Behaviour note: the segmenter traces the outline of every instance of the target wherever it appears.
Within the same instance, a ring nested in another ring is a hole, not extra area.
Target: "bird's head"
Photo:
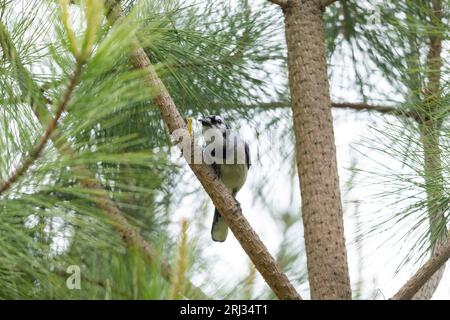
[[[218,130],[223,135],[229,127],[221,116],[215,115],[209,115],[205,117],[198,120],[202,125],[202,132],[205,133],[205,131],[213,129],[214,130]]]

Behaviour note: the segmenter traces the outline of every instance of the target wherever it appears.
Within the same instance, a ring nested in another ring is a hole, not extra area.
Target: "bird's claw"
[[[213,162],[212,167],[217,177],[221,176],[220,175],[220,171],[218,166],[215,162],[214,164]]]

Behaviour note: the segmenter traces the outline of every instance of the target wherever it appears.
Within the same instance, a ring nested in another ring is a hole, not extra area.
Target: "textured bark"
[[[212,200],[214,205],[219,211],[240,244],[266,282],[279,299],[302,299],[287,277],[280,269],[276,262],[244,216],[240,206],[215,173],[212,167],[204,164],[194,164],[188,161],[190,167]],[[154,103],[158,107],[163,120],[172,134],[175,130],[183,130],[187,131],[186,123],[177,108],[167,89],[157,74],[147,55],[136,39],[132,60],[133,67],[140,70],[145,70],[145,81],[154,96]],[[111,11],[109,15],[109,19],[111,23],[121,23],[123,16],[120,8],[117,4]],[[194,144],[192,155],[200,151]]]
[[[394,300],[403,300],[412,299],[416,294],[421,287],[423,288],[424,284],[431,279],[432,276],[445,265],[446,261],[450,258],[450,239],[447,239],[447,241],[441,245],[439,249],[434,252],[431,257],[405,284],[391,299]]]
[[[343,217],[336,158],[336,154],[328,79],[322,15],[322,4],[316,0],[297,0],[290,2],[290,6],[284,7],[286,37],[288,49],[288,65],[296,144],[296,154],[301,193],[308,273],[312,299],[351,299],[351,291],[344,234]]]
[[[427,58],[427,71],[428,85],[425,91],[426,95],[425,108],[426,112],[419,117],[419,127],[424,155],[424,170],[425,186],[427,198],[427,206],[430,228],[430,240],[432,253],[435,253],[445,242],[448,237],[448,233],[446,228],[445,209],[438,205],[445,196],[444,191],[441,161],[441,154],[439,141],[439,137],[442,121],[439,115],[438,105],[436,102],[441,98],[441,87],[440,89],[442,61],[441,55],[442,47],[442,39],[440,35],[433,33],[429,40],[429,46]],[[445,263],[425,284],[414,296],[413,299],[422,300],[430,299],[439,285],[445,271]],[[430,31],[440,23],[442,19],[442,7],[441,0],[433,0],[432,5],[431,26]]]
[[[126,218],[126,214],[119,209],[115,203],[107,194],[93,173],[86,166],[80,165],[72,168],[74,174],[77,178],[79,184],[85,188],[89,188],[97,195],[93,200],[96,205],[101,208],[106,217],[110,219],[113,227],[129,248],[137,248],[143,255],[149,264],[159,263],[164,278],[170,282],[172,278],[170,266],[141,235],[138,228],[130,224]],[[51,103],[42,93],[38,86],[34,81],[31,75],[21,62],[10,36],[2,22],[0,20],[0,40],[4,54],[15,68],[18,75],[19,83],[19,87],[23,96],[30,97],[30,104],[39,122],[44,126],[47,124],[48,119],[52,118],[47,108],[46,104]],[[69,141],[63,138],[62,133],[56,128],[51,136],[54,145],[62,155],[71,158],[76,157],[76,152],[71,146]],[[189,281],[186,283],[186,295],[191,298],[200,299],[210,299],[199,287],[197,287]]]

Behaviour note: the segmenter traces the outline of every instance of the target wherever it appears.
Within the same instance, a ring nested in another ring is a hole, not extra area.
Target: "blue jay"
[[[210,115],[204,118],[198,120],[202,123],[202,132],[207,145],[203,150],[203,157],[212,165],[218,176],[230,191],[234,198],[246,181],[248,170],[251,164],[249,148],[248,144],[226,125],[222,116]],[[225,241],[228,233],[228,227],[218,210],[215,208],[213,221],[211,231],[212,240],[219,242]]]

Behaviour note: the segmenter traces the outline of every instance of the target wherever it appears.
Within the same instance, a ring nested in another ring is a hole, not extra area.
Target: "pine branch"
[[[402,116],[411,118],[416,119],[418,118],[418,113],[414,111],[403,111],[398,108],[393,106],[375,105],[364,103],[342,102],[332,102],[331,107],[335,109],[347,109],[357,111],[362,111],[373,112],[397,116]],[[249,109],[258,108],[267,109],[286,108],[290,108],[290,101],[280,101],[278,102],[273,102],[263,103],[255,105],[245,105],[244,108]]]
[[[352,299],[344,231],[343,213],[337,166],[337,160],[328,81],[323,13],[319,3],[312,0],[301,0],[284,12],[286,40],[288,55],[289,86],[291,97],[293,125],[295,136],[295,150],[301,194],[301,208],[309,282],[312,299]]]
[[[211,166],[202,164],[200,165],[194,164],[189,161],[189,165],[196,176],[212,200],[215,206],[221,213],[231,230],[264,279],[279,299],[302,299],[287,277],[280,269],[276,262],[242,213],[242,209],[215,173]],[[162,117],[171,134],[176,130],[182,130],[187,131],[186,124],[183,118],[179,112],[169,92],[159,77],[145,52],[138,42],[135,38],[135,45],[133,54],[131,58],[134,68],[146,71],[145,78],[145,82],[155,95],[154,102],[159,109]],[[124,16],[118,4],[112,9],[113,13],[110,17],[111,24],[123,22]],[[193,146],[194,152],[199,152],[198,147]]]
[[[331,106],[335,109],[349,109],[357,111],[362,111],[375,112],[383,114],[396,116],[410,118],[417,121],[419,120],[419,113],[415,111],[406,111],[402,110],[397,107],[389,106],[378,105],[374,105],[363,103],[340,103],[332,102]]]
[[[332,102],[331,107],[337,109],[350,109],[358,111],[362,111],[377,112],[385,114],[394,114],[398,113],[398,109],[396,107],[377,105],[372,105],[364,103],[347,103],[349,102],[340,103]]]
[[[402,300],[411,299],[420,289],[435,273],[438,270],[443,266],[450,257],[450,239],[448,239],[431,257],[401,288],[391,299],[394,300]]]
[[[74,70],[70,78],[69,83],[65,92],[62,99],[56,108],[56,112],[54,117],[48,124],[44,133],[34,148],[29,155],[7,180],[3,182],[0,186],[0,194],[9,189],[12,185],[15,182],[22,176],[23,176],[33,163],[38,159],[52,134],[56,129],[60,118],[62,114],[66,108],[72,94],[74,90],[82,68],[82,63],[77,62]]]
[[[160,261],[159,262],[163,277],[169,282],[171,281],[171,267],[154,249],[150,243],[141,236],[138,228],[130,224],[126,218],[126,213],[122,212],[115,203],[107,194],[93,172],[87,167],[82,164],[72,168],[74,175],[78,177],[78,182],[83,188],[88,188],[98,195],[92,200],[111,221],[114,229],[120,236],[129,248],[136,248],[140,250],[148,264],[152,264],[156,261]],[[19,85],[22,95],[31,97],[30,102],[33,110],[37,118],[42,125],[45,125],[45,121],[50,118],[49,113],[46,107],[46,103],[49,102],[32,77],[29,71],[23,66],[13,42],[8,32],[0,20],[0,39],[2,44],[2,48],[7,48],[6,55],[9,61],[15,68],[18,73]],[[61,132],[56,128],[51,138],[55,142],[55,146],[61,154],[69,157],[73,157],[77,154],[67,139],[61,140]],[[211,299],[202,290],[189,281],[186,281],[186,296],[198,299]]]

